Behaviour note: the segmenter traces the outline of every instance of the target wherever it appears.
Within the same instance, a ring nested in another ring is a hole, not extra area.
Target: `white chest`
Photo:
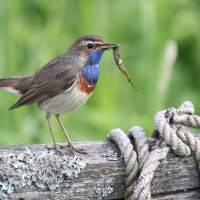
[[[51,113],[52,115],[65,113],[73,111],[83,105],[88,99],[91,95],[92,93],[89,94],[85,92],[81,91],[77,83],[75,83],[70,89],[65,92],[64,92],[46,100],[40,104],[40,107],[44,110]]]

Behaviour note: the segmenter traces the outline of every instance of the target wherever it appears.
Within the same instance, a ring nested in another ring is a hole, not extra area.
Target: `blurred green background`
[[[75,112],[62,116],[63,122],[68,131],[72,141],[99,140],[104,140],[110,129],[119,127],[126,131],[133,125],[141,125],[150,135],[154,127],[153,118],[157,111],[169,107],[177,107],[185,100],[191,100],[195,105],[196,113],[200,114],[200,37],[200,1],[176,0],[161,1],[157,0],[95,0],[58,0],[54,1],[44,0],[0,0],[0,77],[27,75],[33,74],[49,61],[55,57],[65,52],[78,37],[85,34],[96,34],[102,36],[106,41],[120,44],[124,62],[135,82],[138,92],[133,91],[128,83],[116,66],[111,51],[105,53],[101,62],[101,76],[95,92],[85,106]],[[10,145],[30,143],[48,143],[52,142],[44,115],[36,106],[29,106],[11,111],[6,109],[17,100],[16,96],[0,90],[0,145]],[[53,119],[53,124],[59,143],[65,140],[57,123]],[[177,57],[175,61],[177,51]]]

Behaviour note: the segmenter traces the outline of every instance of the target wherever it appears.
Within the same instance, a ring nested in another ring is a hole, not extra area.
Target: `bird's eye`
[[[94,46],[94,44],[90,42],[91,43],[87,43],[87,45],[86,45],[88,49],[92,49]]]

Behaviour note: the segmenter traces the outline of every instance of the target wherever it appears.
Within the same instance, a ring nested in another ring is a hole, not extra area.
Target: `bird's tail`
[[[20,92],[19,87],[18,89],[20,83],[23,78],[2,78],[4,79],[0,79],[0,88],[2,88],[8,91],[16,94],[20,94]]]

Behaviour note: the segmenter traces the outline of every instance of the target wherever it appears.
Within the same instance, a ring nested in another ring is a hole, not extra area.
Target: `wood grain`
[[[123,199],[125,178],[123,159],[121,158],[114,160],[109,157],[105,157],[105,153],[111,152],[121,154],[114,143],[110,142],[106,142],[93,142],[75,143],[74,147],[84,149],[87,153],[87,155],[80,155],[87,164],[85,168],[80,173],[78,177],[72,180],[65,180],[61,187],[53,191],[41,189],[33,185],[21,189],[12,193],[10,199],[25,200],[35,200],[41,199],[45,200],[84,199],[90,200],[97,199]],[[167,160],[162,163],[156,171],[152,183],[152,187],[151,191],[153,200],[186,199],[188,200],[193,199],[200,199],[200,181],[198,169],[194,157],[182,158],[179,157],[170,152]],[[7,153],[11,152],[17,154],[25,150],[25,147],[29,148],[33,151],[42,151],[45,147],[49,147],[52,145],[35,145],[25,146],[21,146],[5,147],[0,147],[0,158],[3,153]]]

